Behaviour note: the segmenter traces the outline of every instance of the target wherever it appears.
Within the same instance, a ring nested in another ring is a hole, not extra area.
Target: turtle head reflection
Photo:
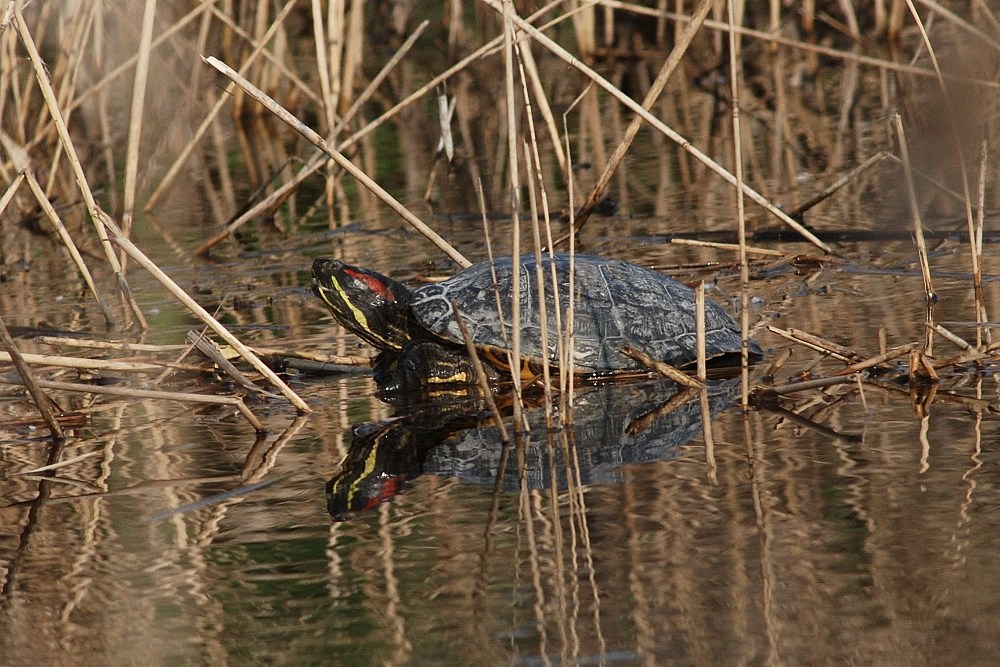
[[[520,478],[529,489],[563,488],[567,472],[562,443],[549,438],[563,437],[574,453],[571,464],[580,468],[573,473],[585,485],[614,484],[623,480],[622,466],[672,459],[682,454],[682,447],[702,432],[702,411],[698,392],[678,393],[677,385],[659,380],[646,382],[590,388],[576,396],[571,430],[547,431],[543,408],[528,409],[530,435],[526,437],[525,469],[521,476],[497,426],[478,401],[423,408],[385,421],[366,423],[355,428],[353,441],[339,471],[326,485],[327,508],[334,521],[346,521],[400,494],[411,481],[424,474],[455,478],[465,483],[497,485],[503,491],[518,491]],[[708,388],[709,410],[713,416],[735,402],[739,394],[739,379],[711,383]],[[507,432],[515,432],[508,420]]]

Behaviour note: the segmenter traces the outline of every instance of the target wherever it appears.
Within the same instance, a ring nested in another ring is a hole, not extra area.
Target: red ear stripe
[[[389,287],[386,283],[371,275],[350,269],[344,268],[344,274],[361,281],[367,285],[369,289],[381,297],[387,300],[394,300],[394,295]]]

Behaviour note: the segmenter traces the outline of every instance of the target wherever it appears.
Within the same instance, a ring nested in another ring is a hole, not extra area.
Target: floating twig
[[[654,358],[644,351],[630,346],[626,346],[620,349],[621,353],[638,362],[645,367],[658,373],[682,386],[689,388],[699,389],[705,385],[702,382],[688,375],[671,365]]]
[[[180,402],[198,403],[230,406],[234,407],[247,419],[257,432],[266,432],[266,428],[253,413],[241,398],[232,396],[219,396],[190,393],[140,389],[102,385],[96,385],[46,380],[37,380],[37,385],[42,388],[82,393],[110,395],[132,398],[170,400]],[[25,383],[7,380],[0,378],[0,384],[21,385]]]

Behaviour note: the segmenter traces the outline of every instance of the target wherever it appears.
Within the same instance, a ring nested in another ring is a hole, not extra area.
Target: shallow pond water
[[[392,419],[393,408],[374,398],[370,376],[291,373],[290,382],[315,412],[302,418],[280,399],[254,399],[249,404],[271,431],[260,439],[232,410],[197,410],[167,402],[105,398],[57,458],[84,457],[49,476],[23,474],[48,462],[54,447],[35,432],[5,432],[1,462],[4,660],[79,663],[469,664],[801,664],[828,663],[900,664],[993,664],[1000,625],[1000,579],[994,557],[1000,545],[997,385],[992,375],[948,377],[921,417],[914,409],[923,399],[901,385],[849,385],[787,398],[779,409],[726,407],[739,391],[713,404],[712,449],[706,449],[697,402],[641,424],[674,390],[642,382],[620,400],[613,387],[582,392],[569,469],[560,443],[536,436],[529,446],[526,492],[516,492],[517,452],[510,452],[507,480],[496,493],[492,479],[502,451],[477,422],[444,410],[427,425]],[[921,339],[922,287],[909,242],[845,247],[852,260],[782,271],[783,264],[756,266],[754,322],[818,332],[867,354],[877,353],[880,326],[889,346]],[[255,345],[360,352],[307,291],[310,258],[330,251],[330,237],[321,234],[209,265],[163,263],[164,268],[209,304],[243,294],[244,308],[223,310],[223,318]],[[946,242],[936,249],[938,320],[964,334],[971,303],[962,244]],[[334,519],[328,511],[327,485],[353,464],[368,474],[379,465],[370,444],[377,439],[384,452],[395,451],[366,506]],[[755,384],[785,348],[793,354],[776,373],[776,381],[837,366],[758,327],[756,337],[769,356],[751,375]],[[179,340],[192,322],[138,278],[138,299],[160,319],[158,338]],[[400,266],[403,279],[426,270],[424,261],[401,261],[419,242],[411,238],[370,255],[371,266]],[[724,270],[713,296],[726,303],[738,282]],[[52,307],[44,316],[54,328],[70,328],[63,309]],[[695,269],[673,269],[682,280],[701,277]]]
[[[10,365],[0,366],[0,664],[549,665],[995,665],[1000,663],[1000,390],[992,362],[941,370],[940,384],[924,386],[885,377],[814,388],[740,409],[741,385],[722,382],[684,402],[662,381],[580,389],[571,428],[546,432],[543,409],[530,405],[531,433],[517,448],[502,448],[490,419],[457,398],[415,414],[379,400],[367,369],[342,374],[290,369],[283,376],[313,411],[303,416],[281,397],[251,394],[246,403],[268,431],[260,436],[234,407],[51,389],[62,410],[79,418],[64,443],[52,443]],[[322,36],[312,23],[324,3],[159,3],[156,39],[174,34],[168,48],[154,49],[137,176],[140,199],[158,197],[149,217],[137,216],[130,237],[175,281],[248,344],[285,353],[371,354],[338,326],[309,290],[312,259],[330,255],[414,282],[451,274],[455,266],[353,181],[330,168],[311,177],[267,220],[257,217],[201,257],[194,250],[309,160],[313,149],[229,86],[200,57],[218,55],[344,147],[351,158],[473,261],[487,257],[478,193],[482,189],[494,251],[511,253],[507,91],[501,57],[490,53],[445,76],[450,65],[501,33],[490,3],[328,3],[327,24],[350,23],[351,35]],[[911,198],[924,216],[936,297],[933,322],[974,343],[976,312],[964,213],[984,164],[984,211],[996,210],[996,50],[986,3],[948,3],[964,20],[918,3],[937,49],[933,70],[912,15],[872,3],[786,3],[745,3],[740,103],[746,182],[789,212],[861,165],[846,185],[803,213],[805,223],[835,246],[825,255],[748,202],[750,242],[773,253],[751,255],[749,321],[766,358],[750,372],[750,388],[830,376],[845,365],[777,333],[796,329],[825,337],[863,358],[926,338],[925,296],[912,231]],[[0,219],[0,314],[22,352],[158,362],[154,371],[37,367],[46,378],[103,387],[243,395],[242,389],[196,354],[80,348],[78,339],[117,340],[57,238],[23,188]],[[732,248],[671,244],[672,237],[734,243],[735,189],[672,141],[645,126],[609,188],[620,208],[592,218],[579,235],[578,249],[655,268],[687,283],[705,280],[709,296],[736,314],[741,286]],[[70,129],[102,207],[120,218],[128,107],[143,3],[28,3],[22,4],[63,101],[75,100]],[[571,173],[578,203],[625,134],[632,113],[540,45],[521,42],[540,81],[523,84],[534,106],[515,105],[516,136],[528,138],[527,119],[537,120],[538,161],[531,168],[548,190],[520,189],[524,248],[532,248],[527,211],[547,197],[558,236]],[[2,61],[4,178],[30,162],[79,242],[101,294],[118,296],[56,132],[49,129],[31,64],[8,26]],[[546,31],[635,99],[643,99],[688,21],[559,2],[555,13],[582,6]],[[730,171],[735,150],[723,3],[716,7],[652,112]],[[200,324],[133,260],[127,279],[150,326],[142,344],[180,346]],[[986,216],[983,301],[988,321],[1000,312],[995,214]],[[902,176],[899,109],[918,183],[911,195]],[[392,56],[424,17],[432,22],[415,49],[392,65]],[[218,9],[234,11],[168,27],[170,11]],[[933,355],[946,360],[961,350],[936,332]],[[425,92],[387,120],[380,115],[419,89]],[[197,127],[209,128],[193,153],[185,152]],[[224,113],[203,125],[217,99]],[[39,332],[75,339],[45,342]],[[451,133],[455,159],[442,151]]]

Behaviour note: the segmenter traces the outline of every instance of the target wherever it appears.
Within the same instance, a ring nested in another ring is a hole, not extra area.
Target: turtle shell
[[[695,291],[659,273],[624,261],[581,255],[575,255],[574,362],[576,372],[593,373],[636,370],[642,366],[619,351],[625,346],[635,347],[671,365],[682,366],[696,360]],[[459,344],[465,344],[451,304],[457,307],[477,347],[509,349],[512,329],[513,263],[510,256],[475,265],[438,284],[423,286],[413,292],[410,305],[414,321],[436,337]],[[537,265],[534,257],[522,255],[520,265],[520,319],[522,356],[539,360],[545,354],[557,366],[557,332],[550,263],[554,262],[561,314],[566,312],[570,272],[568,254],[543,259],[542,281],[548,332],[548,349],[543,352]],[[740,353],[741,342],[739,327],[719,304],[706,300],[706,357]],[[750,342],[751,356],[760,356],[760,348]],[[498,296],[503,315],[498,316]]]

